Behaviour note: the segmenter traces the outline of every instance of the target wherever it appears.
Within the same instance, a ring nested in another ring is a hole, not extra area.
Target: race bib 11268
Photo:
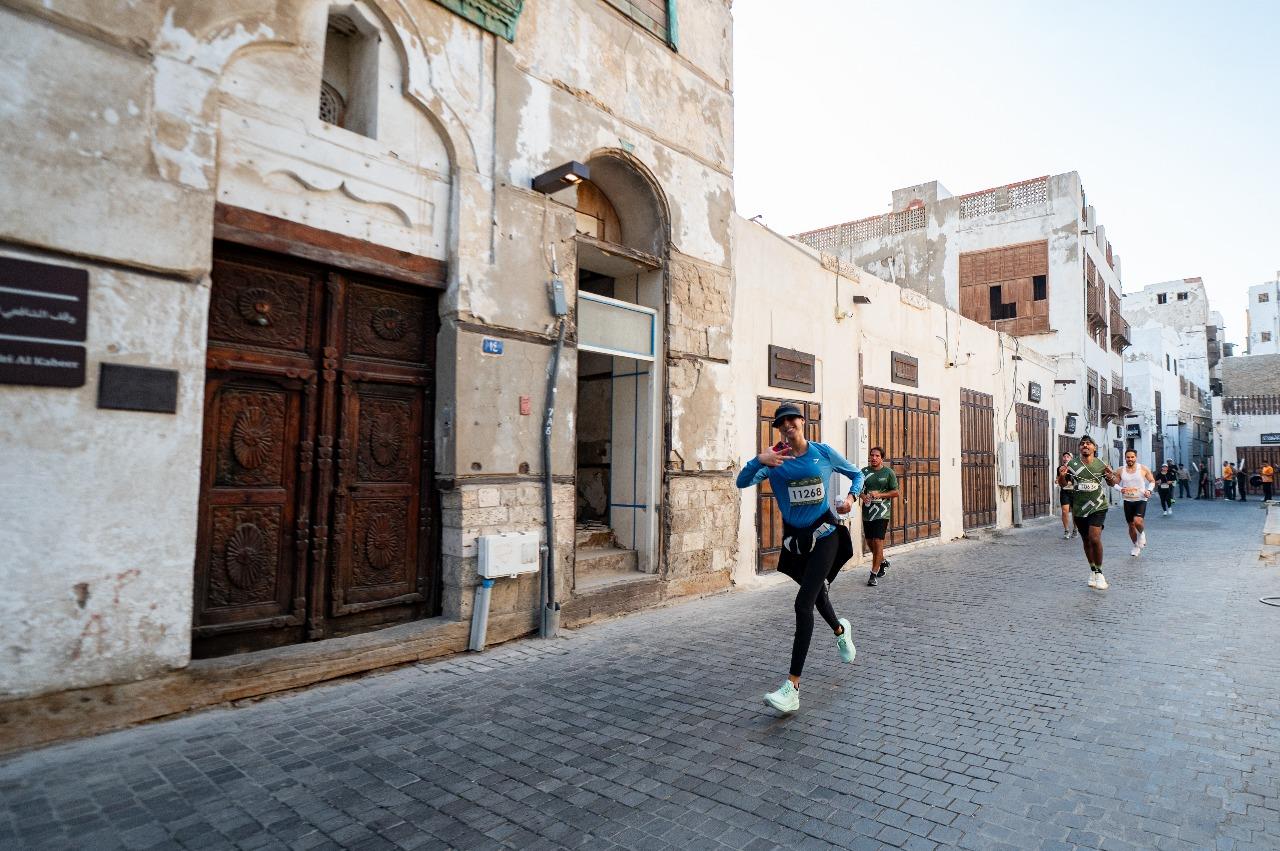
[[[825,502],[826,496],[824,483],[818,476],[789,482],[787,491],[790,505],[795,506],[813,505]]]

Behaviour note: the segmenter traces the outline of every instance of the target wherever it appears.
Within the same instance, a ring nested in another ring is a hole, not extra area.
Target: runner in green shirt
[[[863,469],[863,490],[862,494],[863,534],[872,555],[870,576],[867,585],[874,586],[878,585],[877,577],[884,577],[890,562],[883,558],[885,539],[892,512],[891,500],[898,497],[898,482],[892,469],[884,464],[883,448],[873,447],[869,452],[869,466]]]
[[[1080,458],[1061,465],[1058,469],[1058,485],[1073,487],[1072,513],[1091,572],[1089,587],[1104,591],[1108,586],[1103,571],[1103,548],[1101,536],[1108,507],[1107,485],[1114,485],[1119,479],[1118,473],[1096,457],[1097,445],[1087,434],[1079,442]]]

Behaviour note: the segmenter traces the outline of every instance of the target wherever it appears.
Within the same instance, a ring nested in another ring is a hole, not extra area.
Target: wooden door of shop
[[[1280,460],[1280,445],[1260,446],[1237,446],[1235,453],[1243,465],[1243,469],[1250,478],[1255,475],[1259,475],[1264,463],[1269,459],[1275,467]],[[1260,485],[1255,486],[1250,483],[1249,489],[1261,493]],[[1227,459],[1234,461],[1238,459]]]
[[[340,635],[433,614],[437,601],[435,503],[429,477],[433,468],[431,435],[436,299],[435,292],[218,243],[215,248],[209,322],[202,471],[195,576],[194,654],[212,656]]]
[[[1020,470],[1021,510],[1024,519],[1049,515],[1051,495],[1050,486],[1049,429],[1047,410],[1024,403],[1017,403],[1016,409]]]
[[[900,498],[894,502],[886,546],[893,546],[940,535],[940,404],[937,398],[873,387],[863,387],[862,412],[868,421],[869,447],[881,446],[899,481]]]
[[[768,572],[776,570],[782,541],[782,519],[770,483],[766,478],[757,488],[758,572]],[[772,429],[771,423],[779,406],[787,400],[759,397],[757,403],[757,454],[778,442],[778,433]],[[822,441],[821,404],[814,402],[796,402],[806,419],[805,435],[807,440]]]
[[[996,495],[995,474],[996,470],[993,396],[962,388],[961,406],[962,498],[965,530],[992,525],[996,522]]]

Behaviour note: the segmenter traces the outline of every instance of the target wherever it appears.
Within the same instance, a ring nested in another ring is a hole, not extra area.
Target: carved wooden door
[[[195,584],[194,650],[197,656],[211,656],[322,638],[434,613],[434,501],[429,479],[435,296],[429,291],[348,276],[324,267],[217,245],[212,276],[203,453]]]
[[[996,490],[995,475],[996,469],[993,397],[989,394],[962,388],[961,405],[962,504],[965,529],[989,526],[996,522]]]
[[[1049,422],[1047,410],[1024,403],[1016,403],[1016,419],[1020,459],[1021,511],[1024,519],[1049,515],[1051,494],[1050,489]]]
[[[885,460],[898,478],[900,498],[894,501],[890,525],[887,531],[886,546],[893,546],[938,536],[940,531],[940,404],[937,398],[893,390],[864,386],[862,397],[862,415],[868,419],[869,448],[879,446],[885,452]]]

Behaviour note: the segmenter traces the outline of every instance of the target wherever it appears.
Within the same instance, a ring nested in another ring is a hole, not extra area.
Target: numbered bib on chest
[[[825,485],[821,478],[812,477],[789,482],[787,488],[790,506],[800,506],[821,504],[826,501]]]
[[[1090,492],[1097,491],[1099,487],[1098,482],[1078,481],[1075,486],[1075,490],[1083,492]]]

